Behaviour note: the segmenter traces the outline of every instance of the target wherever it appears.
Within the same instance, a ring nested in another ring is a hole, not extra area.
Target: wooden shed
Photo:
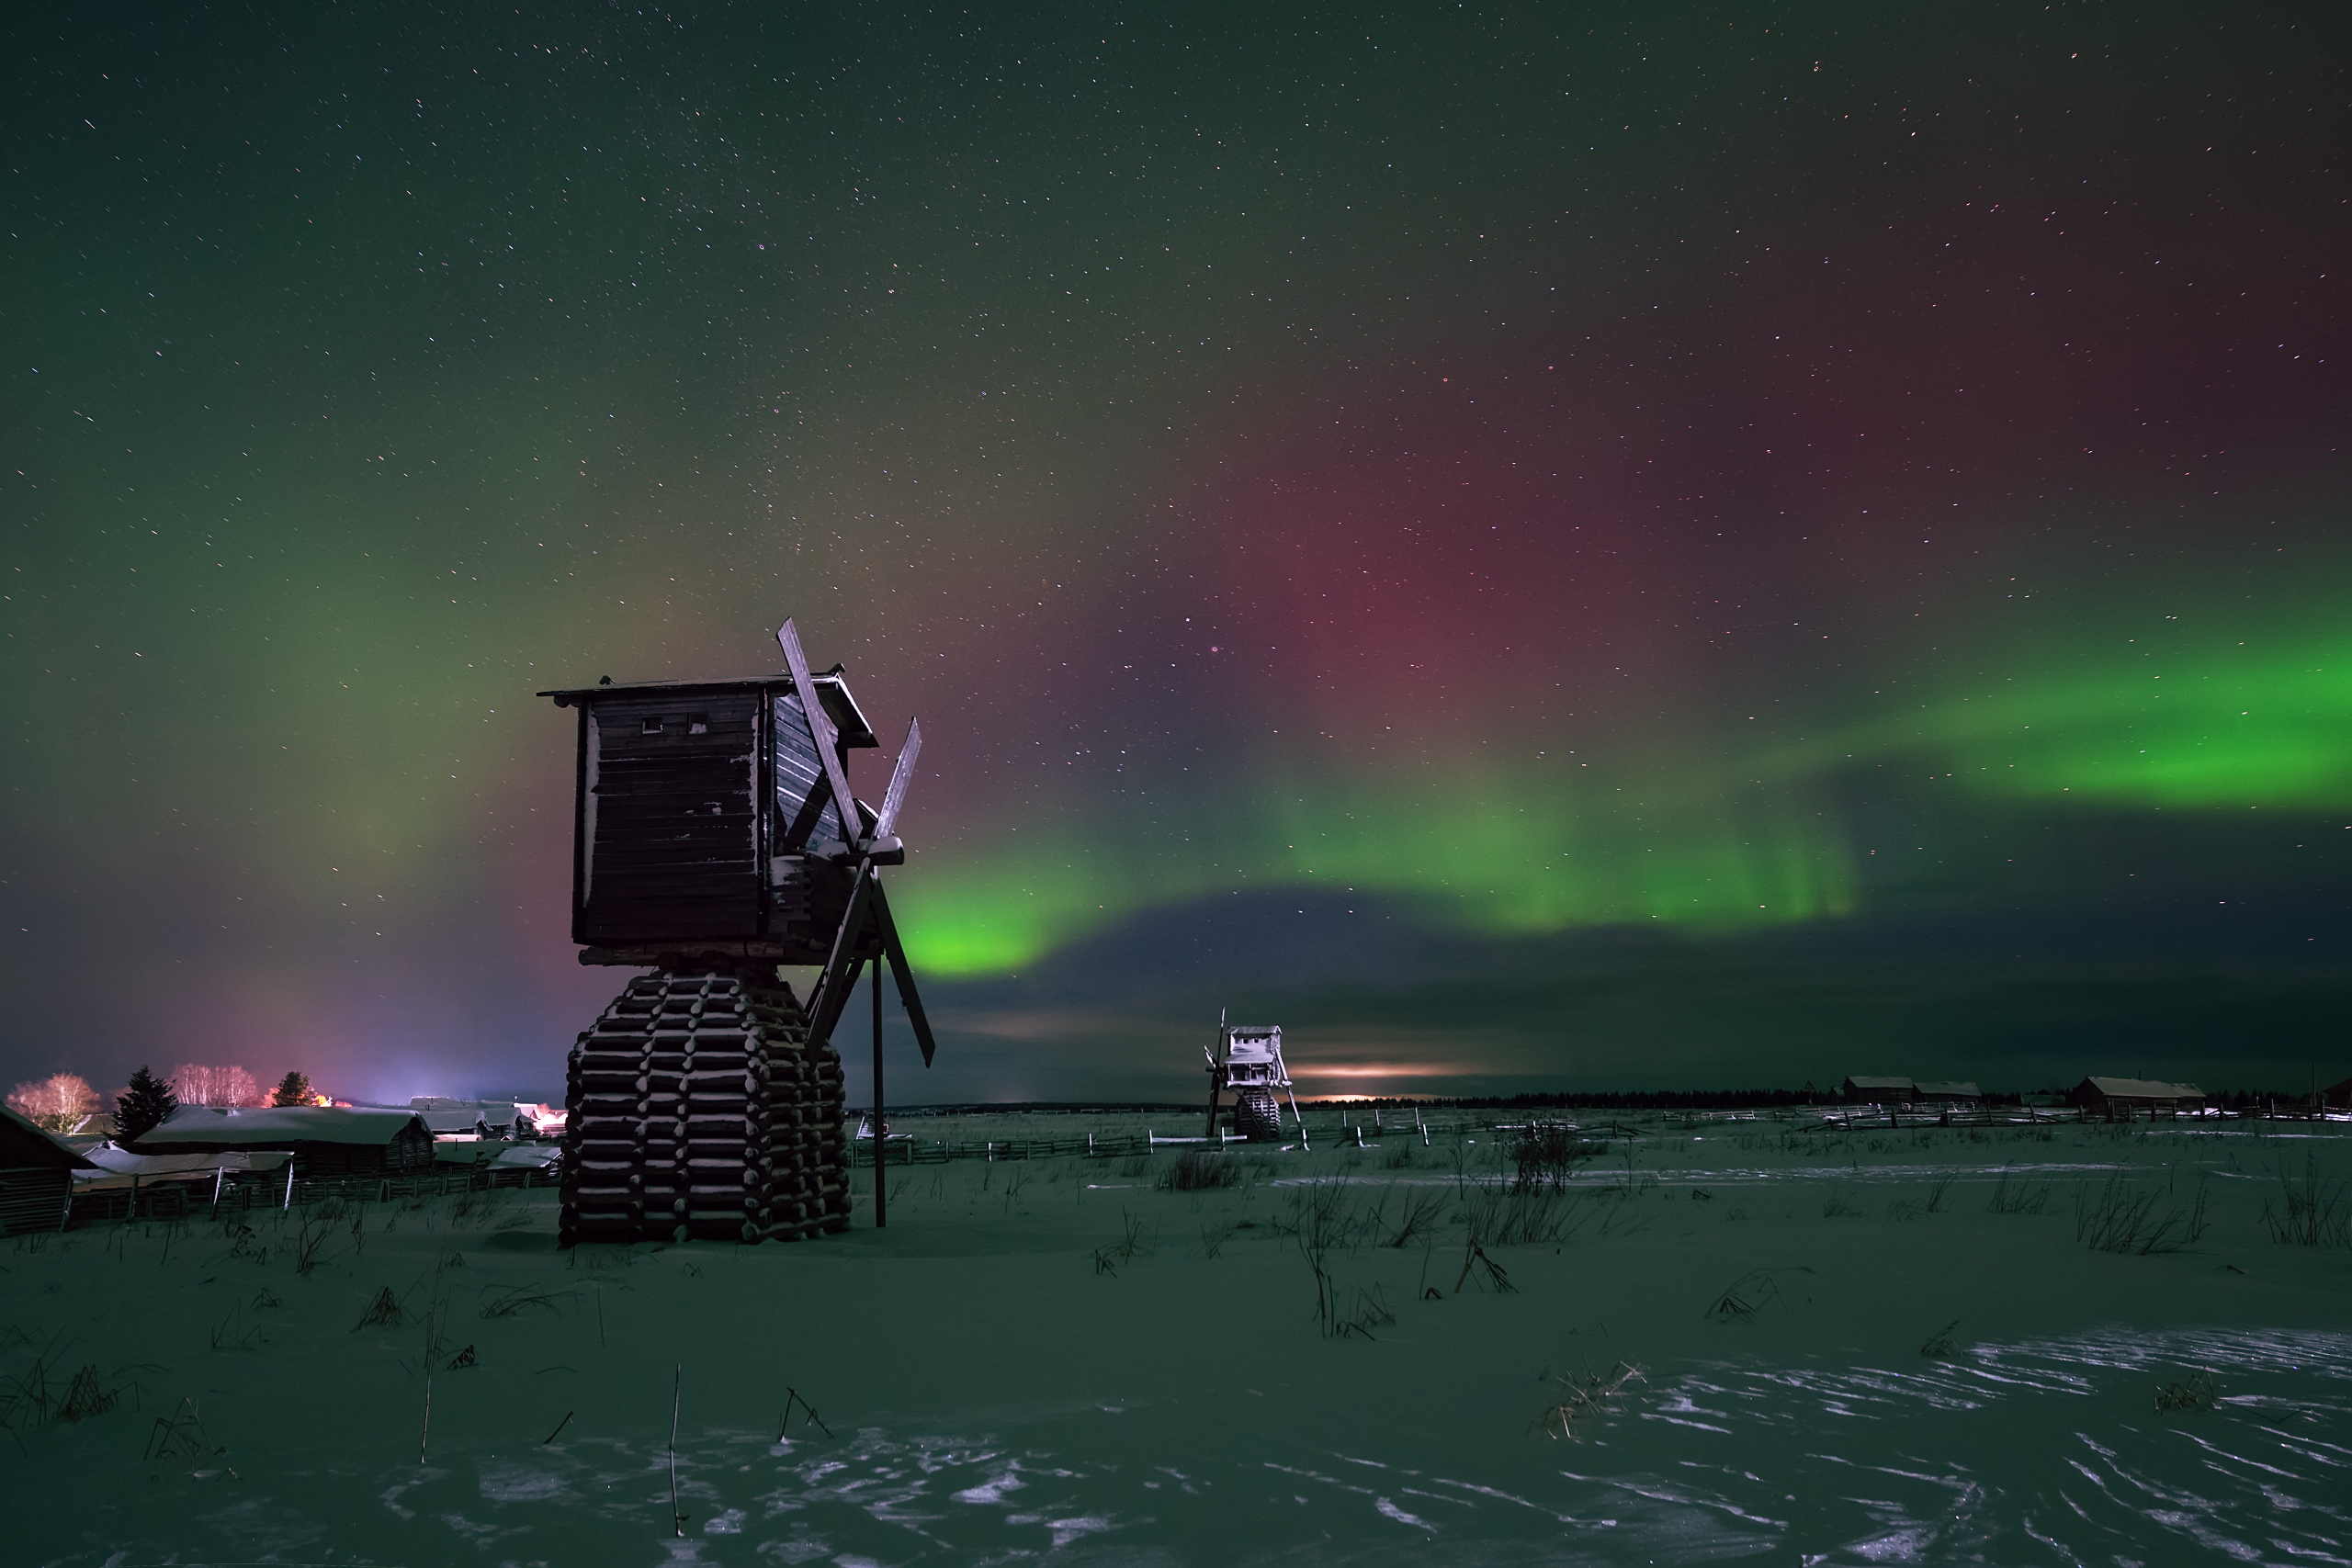
[[[130,1146],[135,1154],[214,1155],[232,1151],[291,1151],[298,1175],[305,1179],[344,1176],[402,1176],[429,1169],[433,1163],[433,1136],[421,1117],[412,1111],[308,1106],[256,1108],[185,1107]]]
[[[2352,1110],[2352,1078],[2347,1078],[2323,1090],[2323,1102],[2326,1108],[2334,1110]]]
[[[2074,1103],[2087,1113],[2127,1116],[2161,1111],[2176,1114],[2182,1111],[2201,1111],[2206,1100],[2203,1091],[2195,1086],[2154,1080],[2092,1076],[2086,1077],[2069,1095]]]
[[[10,1109],[0,1107],[0,1234],[62,1229],[69,1204],[74,1171],[93,1169],[90,1160],[60,1144],[40,1126]]]
[[[1849,1103],[1880,1105],[1910,1103],[1917,1098],[1917,1085],[1910,1077],[1853,1075],[1847,1077],[1840,1086],[1840,1098]]]
[[[1915,1103],[1931,1105],[1954,1106],[1974,1106],[1981,1103],[1984,1097],[1977,1084],[1972,1081],[1923,1081],[1916,1085]]]

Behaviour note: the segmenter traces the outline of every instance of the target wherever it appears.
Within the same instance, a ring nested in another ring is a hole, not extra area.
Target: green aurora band
[[[1055,835],[1057,854],[932,855],[901,894],[910,942],[930,967],[958,976],[1015,970],[1077,937],[1148,908],[1231,890],[1369,891],[1404,898],[1432,921],[1505,935],[1651,920],[1711,930],[1834,919],[1857,912],[1859,897],[1852,836],[1835,806],[1834,774],[1877,765],[1916,770],[1991,796],[2204,810],[2352,805],[2352,657],[2317,638],[2279,652],[2174,655],[2150,670],[2151,653],[2088,671],[2007,676],[1991,692],[1948,694],[1922,703],[1916,716],[1851,727],[1826,740],[1768,753],[1600,772],[1588,766],[1494,769],[1458,775],[1458,794],[1417,779],[1368,787],[1361,772],[1291,779],[1245,806],[1202,815],[1183,848],[1216,840],[1221,856],[1134,849],[1136,840],[1101,826]]]

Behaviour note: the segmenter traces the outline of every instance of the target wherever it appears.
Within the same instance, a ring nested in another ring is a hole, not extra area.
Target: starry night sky
[[[573,716],[532,694],[556,685],[771,671],[785,615],[892,739],[918,714],[927,738],[892,893],[944,1039],[938,1067],[898,1070],[893,1100],[1193,1096],[1217,1011],[1284,1024],[1303,1089],[1336,1094],[1790,1084],[1881,1070],[2034,1089],[2098,1070],[2281,1088],[2352,1073],[2352,663],[2345,13],[2323,6],[1288,8],[1159,7],[285,10],[58,8],[7,23],[5,365],[6,768],[0,854],[9,1080],[66,1068],[111,1089],[139,1062],[232,1061],[353,1096],[560,1091],[561,1054],[627,973],[580,968],[568,936]],[[860,753],[857,785],[878,795],[888,754]]]

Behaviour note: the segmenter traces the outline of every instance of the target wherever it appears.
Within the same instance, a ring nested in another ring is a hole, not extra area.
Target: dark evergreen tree
[[[179,1108],[171,1080],[156,1078],[143,1064],[131,1077],[127,1091],[117,1098],[117,1123],[119,1138],[126,1144],[145,1134],[171,1116]]]
[[[314,1092],[306,1075],[298,1070],[288,1072],[273,1091],[270,1102],[275,1106],[298,1106],[311,1103]]]

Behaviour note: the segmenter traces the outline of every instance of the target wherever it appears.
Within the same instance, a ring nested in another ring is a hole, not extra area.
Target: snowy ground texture
[[[889,1228],[874,1232],[866,1172],[853,1234],[794,1246],[555,1248],[552,1194],[514,1192],[273,1215],[248,1232],[144,1224],[11,1241],[0,1254],[0,1395],[9,1562],[121,1568],[148,1564],[1247,1563],[2352,1563],[2352,1127],[2284,1123],[1793,1134],[1783,1124],[1646,1122],[1548,1193],[1503,1190],[1495,1140],[1388,1133],[1376,1146],[1237,1157],[1234,1185],[1186,1191],[1160,1186],[1178,1156],[968,1163],[892,1171]]]

